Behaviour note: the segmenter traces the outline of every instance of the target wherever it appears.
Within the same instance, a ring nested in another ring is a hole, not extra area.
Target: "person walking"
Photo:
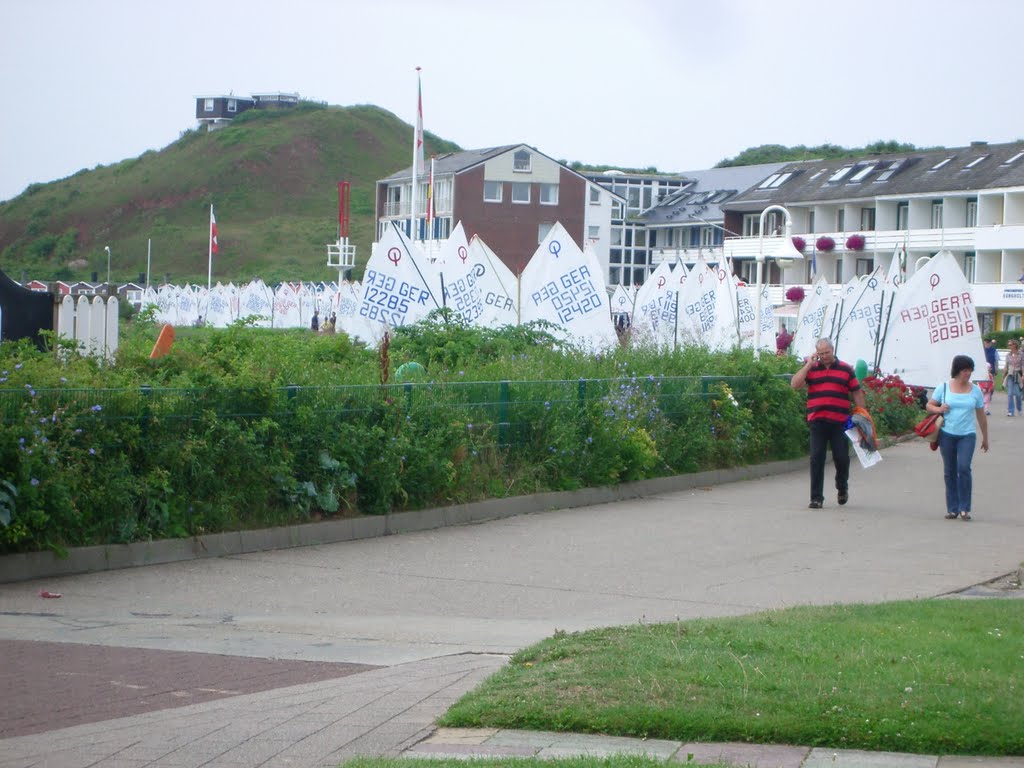
[[[1021,352],[1019,343],[1015,340],[1009,340],[1008,345],[1009,350],[1006,356],[1002,385],[1006,389],[1008,397],[1008,416],[1012,417],[1017,413],[1022,413],[1022,379],[1024,379],[1024,353]]]
[[[314,310],[314,312],[311,321],[310,327],[312,331],[317,332],[319,329],[320,324],[319,319],[319,315],[318,310]]]
[[[994,339],[991,338],[983,340],[984,350],[989,375],[987,386],[983,384],[979,385],[982,390],[984,397],[985,413],[989,416],[991,408],[991,402],[994,391],[994,377],[998,371],[998,353],[996,348]]]
[[[806,358],[803,366],[792,376],[791,385],[794,389],[807,388],[807,417],[810,434],[809,444],[810,456],[810,509],[821,509],[824,501],[824,472],[826,457],[826,448],[830,445],[835,469],[835,484],[838,504],[845,505],[849,498],[849,441],[845,433],[850,411],[851,397],[856,407],[866,408],[866,400],[853,368],[836,358],[832,342],[827,337],[816,341],[815,354]]]
[[[946,519],[970,520],[972,508],[972,461],[977,441],[975,421],[982,434],[981,448],[984,453],[989,449],[987,417],[984,408],[984,397],[979,387],[970,381],[975,366],[971,357],[957,354],[952,361],[950,379],[936,387],[925,408],[930,414],[943,414],[943,422],[938,439],[939,450],[943,458],[946,507]]]

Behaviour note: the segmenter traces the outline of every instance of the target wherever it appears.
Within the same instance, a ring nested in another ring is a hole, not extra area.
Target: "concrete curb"
[[[297,547],[333,543],[475,523],[526,514],[615,502],[757,478],[807,469],[807,458],[637,481],[614,486],[535,494],[383,515],[336,520],[275,528],[219,533],[190,538],[73,548],[64,559],[49,551],[0,556],[0,583],[10,583],[35,579]]]

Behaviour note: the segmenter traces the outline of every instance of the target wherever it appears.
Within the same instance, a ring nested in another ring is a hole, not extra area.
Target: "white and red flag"
[[[218,251],[217,227],[213,207],[211,204],[210,215],[210,252],[215,255]]]

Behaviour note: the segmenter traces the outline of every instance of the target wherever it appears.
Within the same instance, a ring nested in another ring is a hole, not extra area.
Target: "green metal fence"
[[[724,383],[741,402],[752,380],[750,376],[648,377],[533,381],[411,383],[390,385],[298,386],[257,388],[177,388],[0,390],[0,418],[7,423],[24,420],[26,406],[44,416],[61,411],[68,413],[88,413],[105,422],[161,420],[165,425],[177,422],[183,425],[214,413],[218,419],[279,418],[302,409],[334,418],[364,419],[385,403],[413,412],[438,408],[459,414],[468,423],[497,428],[499,445],[509,445],[520,441],[533,422],[552,411],[565,415],[603,399],[611,403],[619,396],[639,395],[671,420],[696,399],[706,399],[720,392]]]

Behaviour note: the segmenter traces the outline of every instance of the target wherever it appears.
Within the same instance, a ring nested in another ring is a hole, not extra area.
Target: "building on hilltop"
[[[267,92],[254,94],[249,97],[230,95],[197,96],[195,116],[200,125],[205,125],[209,131],[228,124],[237,116],[251,109],[282,109],[296,107],[300,98],[298,93]]]

